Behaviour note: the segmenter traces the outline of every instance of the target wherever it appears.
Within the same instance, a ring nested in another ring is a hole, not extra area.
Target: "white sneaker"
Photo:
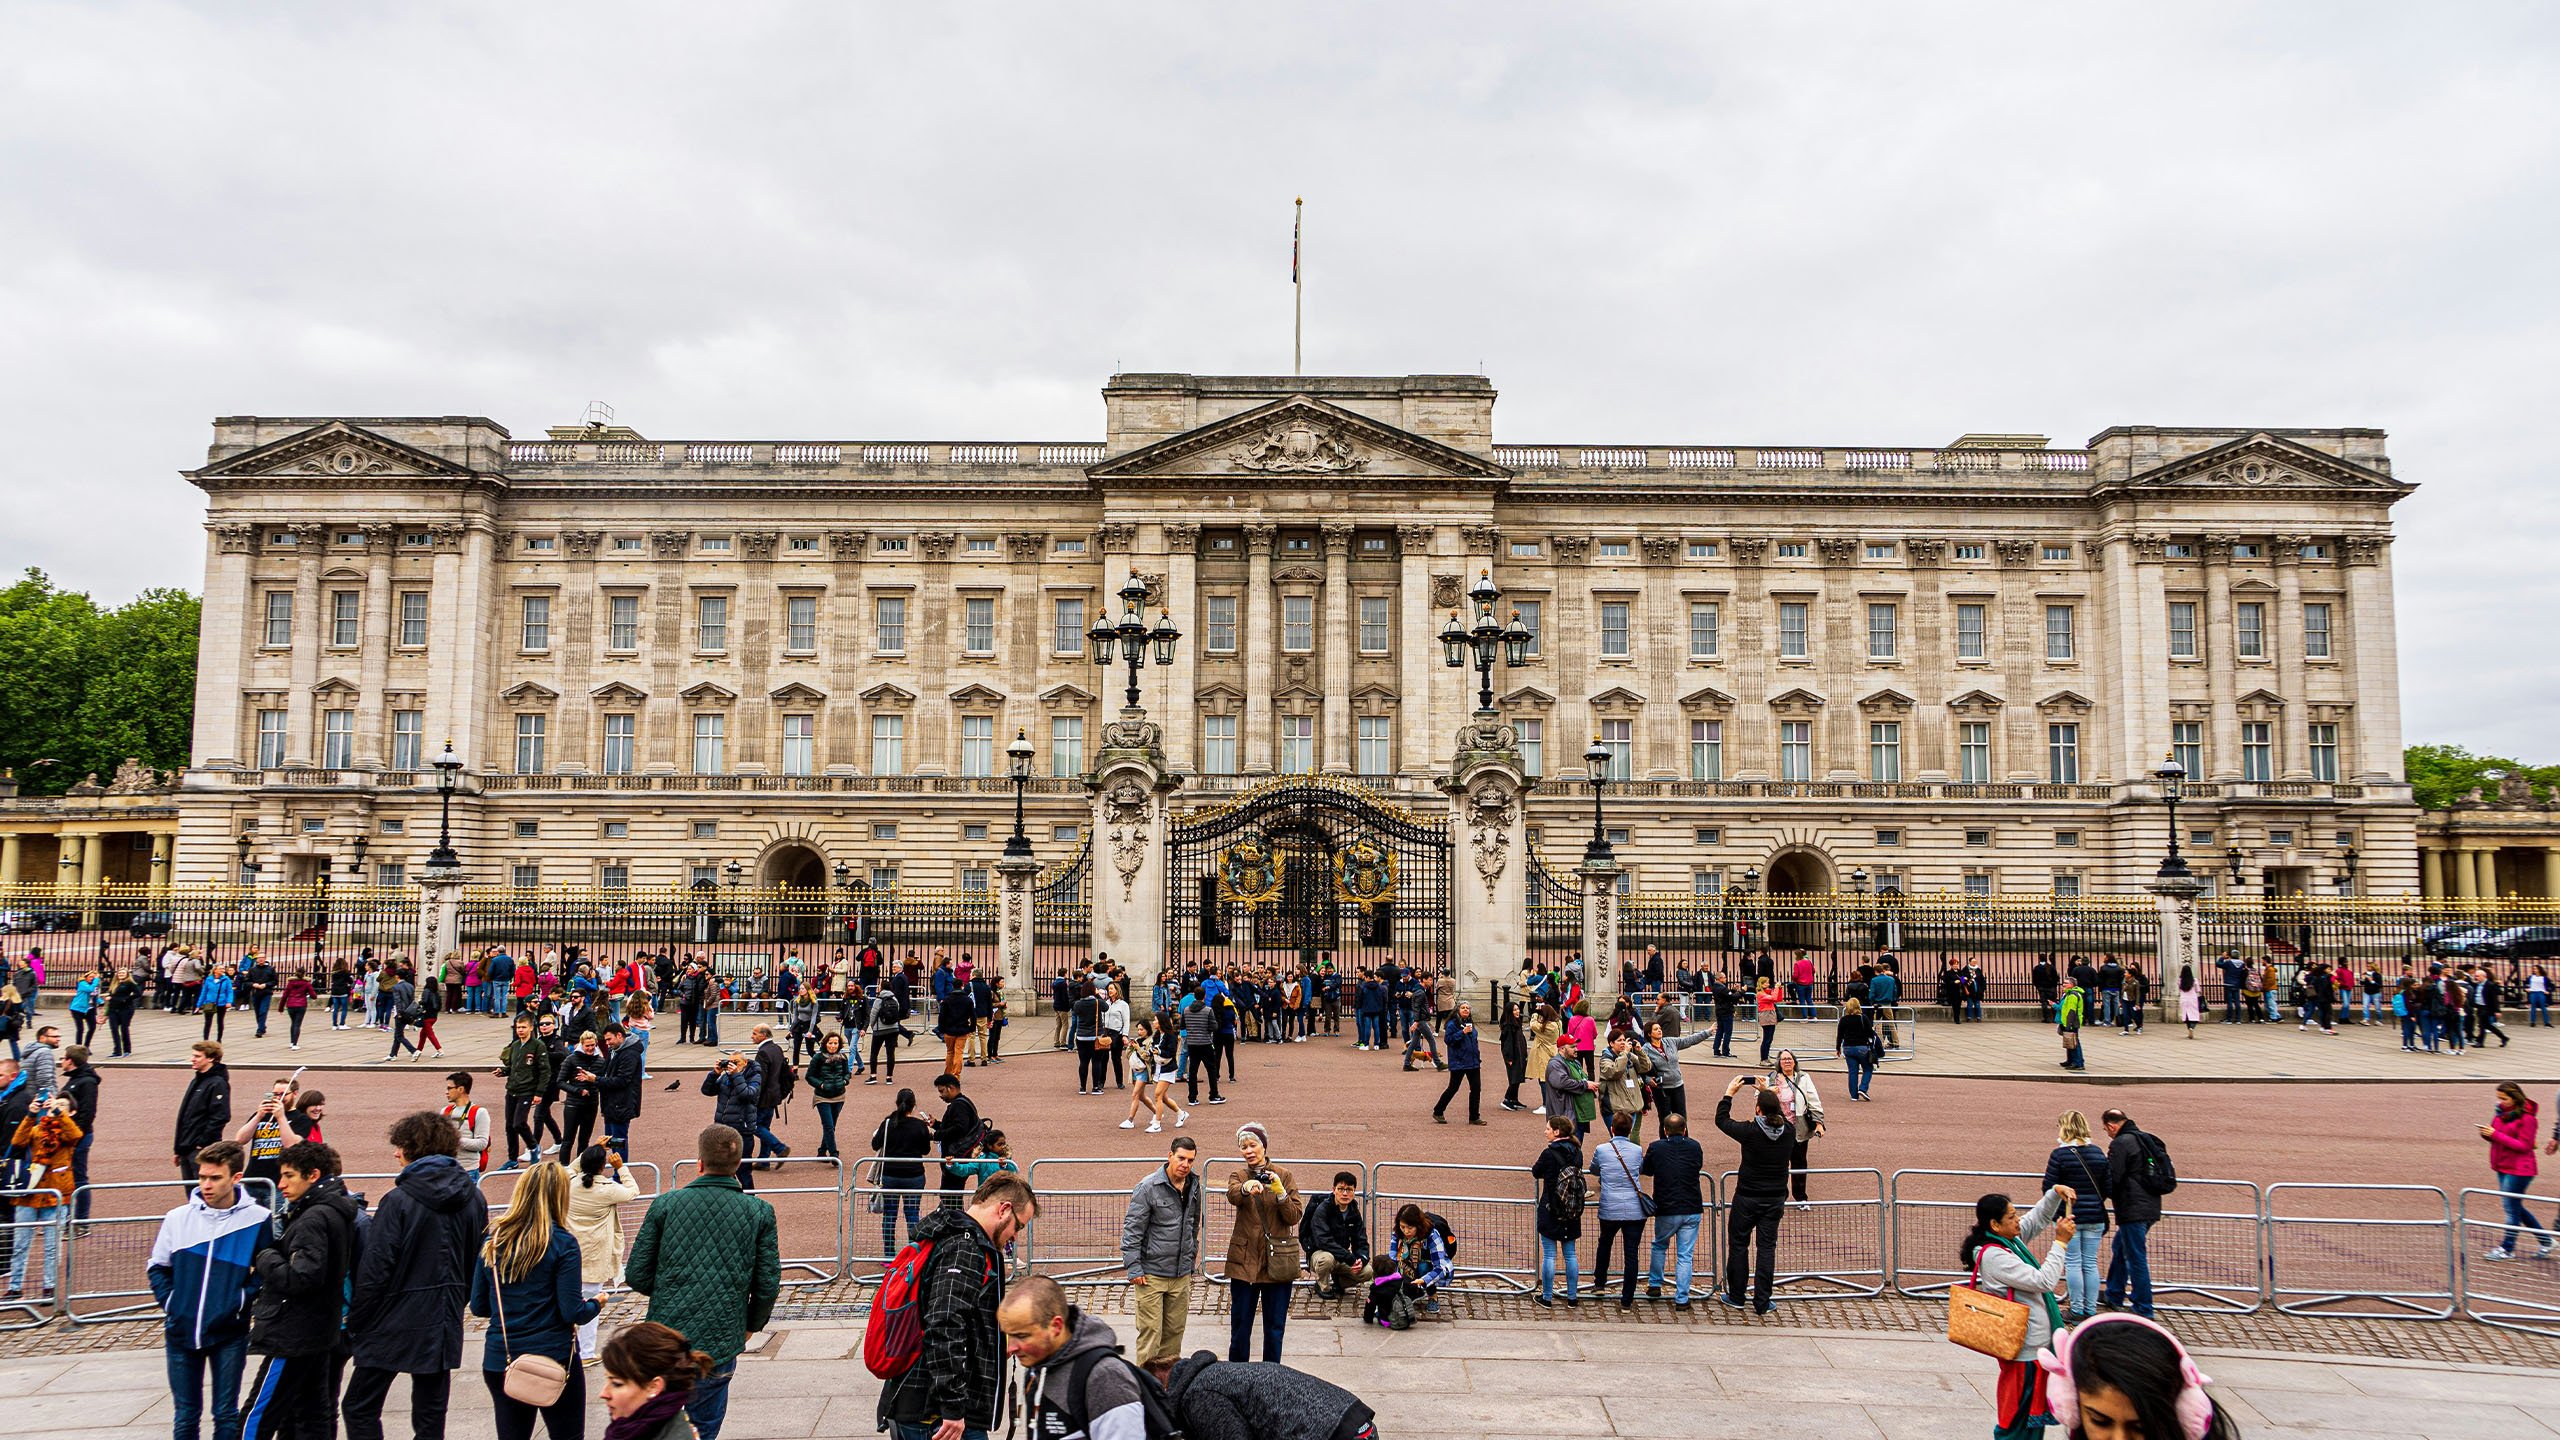
[[[1144,1128],[1147,1133],[1159,1133],[1162,1129],[1162,1125],[1160,1120],[1153,1121]]]
[[[1533,1108],[1533,1113],[1542,1116],[1547,1114],[1546,1108],[1542,1105]]]
[[[1178,1129],[1186,1125],[1191,1113],[1187,1111],[1178,1111],[1175,1126]]]
[[[1137,1128],[1133,1119],[1125,1119],[1119,1123],[1117,1128],[1126,1129],[1132,1129]]]
[[[2545,1239],[2539,1247],[2536,1258],[2551,1258],[2560,1254],[2560,1240]]]
[[[2493,1247],[2483,1253],[2481,1259],[2493,1261],[2502,1261],[2514,1258],[2512,1251],[2499,1247]]]

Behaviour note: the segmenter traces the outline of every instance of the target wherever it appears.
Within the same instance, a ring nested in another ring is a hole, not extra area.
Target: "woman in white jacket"
[[[1763,1088],[1779,1096],[1783,1116],[1793,1126],[1794,1136],[1790,1164],[1793,1199],[1804,1209],[1809,1201],[1806,1172],[1809,1164],[1809,1143],[1824,1134],[1824,1109],[1812,1076],[1803,1070],[1793,1050],[1780,1050]]]
[[[2022,1302],[2028,1309],[2027,1333],[2017,1355],[2000,1361],[1993,1440],[2033,1440],[2047,1423],[2047,1406],[2034,1357],[2064,1325],[2057,1297],[2063,1290],[2068,1245],[2075,1228],[2069,1213],[2077,1192],[2065,1185],[2049,1190],[2028,1214],[2018,1213],[2007,1194],[1991,1193],[1977,1200],[1976,1221],[1959,1251],[1975,1289]],[[2039,1263],[2026,1246],[2049,1231],[2055,1240]]]
[[[624,1240],[619,1223],[619,1206],[642,1199],[641,1192],[629,1179],[620,1156],[602,1145],[589,1145],[577,1159],[579,1178],[570,1185],[565,1227],[580,1244],[582,1296],[594,1298],[619,1277],[624,1256]],[[593,1363],[598,1346],[600,1317],[576,1327],[580,1359]]]

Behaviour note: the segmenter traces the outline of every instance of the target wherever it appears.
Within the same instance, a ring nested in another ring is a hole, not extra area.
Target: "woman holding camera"
[[[1252,1329],[1257,1308],[1262,1314],[1264,1361],[1280,1362],[1291,1291],[1299,1266],[1296,1233],[1304,1212],[1304,1201],[1288,1169],[1269,1162],[1267,1129],[1258,1123],[1247,1123],[1236,1134],[1243,1162],[1228,1179],[1227,1199],[1237,1212],[1223,1271],[1231,1283],[1230,1362],[1250,1361]],[[1275,1267],[1274,1250],[1282,1253]]]

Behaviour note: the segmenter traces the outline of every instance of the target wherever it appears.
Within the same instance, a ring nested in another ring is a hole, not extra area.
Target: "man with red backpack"
[[[996,1313],[1005,1288],[1002,1253],[1037,1212],[1037,1202],[1026,1179],[1006,1171],[982,1181],[965,1207],[937,1209],[916,1226],[910,1243],[893,1261],[875,1294],[866,1327],[864,1355],[867,1366],[885,1381],[878,1406],[879,1423],[899,1440],[984,1440],[994,1424],[1001,1396],[1004,1350]]]

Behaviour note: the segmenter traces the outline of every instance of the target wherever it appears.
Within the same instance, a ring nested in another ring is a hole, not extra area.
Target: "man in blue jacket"
[[[147,1274],[163,1313],[167,1374],[173,1398],[175,1440],[196,1440],[204,1407],[202,1394],[208,1368],[211,1374],[215,1440],[240,1440],[243,1426],[239,1398],[256,1279],[251,1263],[270,1210],[245,1196],[239,1182],[246,1158],[240,1144],[224,1140],[204,1145],[194,1153],[199,1184],[187,1203],[165,1215],[154,1241]]]
[[[1472,1022],[1471,1006],[1461,1003],[1446,1024],[1447,1067],[1450,1079],[1433,1112],[1434,1122],[1446,1124],[1445,1110],[1462,1082],[1468,1087],[1469,1125],[1486,1124],[1480,1115],[1481,1077],[1481,1059],[1476,1028]]]

